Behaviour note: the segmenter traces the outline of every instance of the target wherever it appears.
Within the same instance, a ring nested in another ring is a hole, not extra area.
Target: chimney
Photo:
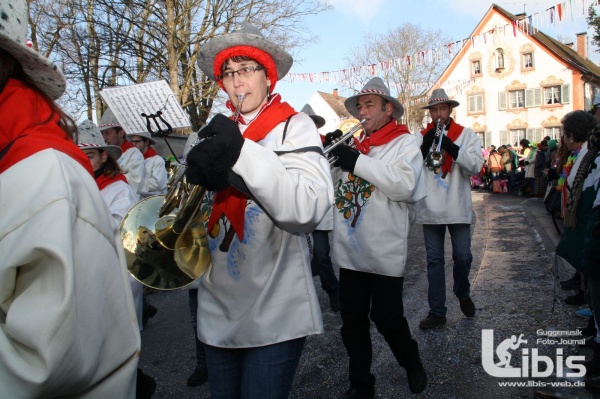
[[[578,54],[584,58],[587,58],[587,32],[584,32],[576,34],[577,40],[577,48],[576,50]]]
[[[565,45],[572,49],[573,49],[574,45],[574,43],[572,42],[567,42],[569,43],[565,43]]]
[[[333,96],[336,98],[338,98],[338,90],[337,88],[333,90]]]

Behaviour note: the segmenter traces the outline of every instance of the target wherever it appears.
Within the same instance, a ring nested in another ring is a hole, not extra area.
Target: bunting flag
[[[307,83],[345,84],[355,83],[360,85],[365,77],[369,78],[381,74],[393,68],[410,69],[418,65],[425,66],[440,62],[445,58],[451,59],[468,45],[474,47],[481,45],[486,45],[488,41],[488,35],[494,35],[494,42],[496,42],[496,35],[502,34],[507,35],[507,28],[510,24],[506,24],[458,41],[445,44],[437,48],[419,51],[413,54],[390,60],[386,60],[378,63],[344,69],[338,71],[305,73],[288,73],[282,80],[293,83],[298,82]],[[547,8],[544,13],[537,12],[517,21],[511,21],[512,33],[515,38],[520,33],[524,35],[533,35],[540,27],[544,27],[547,22],[554,25],[563,21],[566,15],[570,15],[572,20],[574,9],[577,17],[587,17],[590,2],[594,5],[600,5],[600,0],[567,0]]]

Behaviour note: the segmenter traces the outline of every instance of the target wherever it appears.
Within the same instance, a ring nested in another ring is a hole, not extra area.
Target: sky
[[[394,29],[406,23],[416,24],[425,30],[439,30],[453,41],[457,41],[468,38],[493,3],[514,14],[541,15],[548,16],[547,9],[561,3],[570,1],[574,8],[578,6],[587,10],[587,5],[598,2],[595,0],[545,0],[523,1],[449,0],[328,0],[334,9],[315,16],[306,16],[305,21],[309,28],[319,39],[312,45],[299,49],[294,54],[294,63],[289,74],[328,72],[340,71],[350,65],[348,61],[354,47],[364,45],[363,37],[369,33],[380,34]],[[276,84],[275,92],[281,93],[283,100],[288,102],[297,110],[301,110],[316,91],[331,93],[337,88],[340,95],[346,97],[354,94],[340,83],[312,83],[304,80],[289,82],[284,79]],[[576,43],[576,33],[588,31],[588,58],[595,62],[600,62],[600,55],[591,44],[591,38],[594,32],[587,29],[586,16],[577,16],[575,10],[572,16],[564,16],[562,21],[538,27],[541,31],[557,39],[566,38]],[[432,43],[430,49],[441,47],[446,43]],[[599,12],[600,6],[596,6]]]

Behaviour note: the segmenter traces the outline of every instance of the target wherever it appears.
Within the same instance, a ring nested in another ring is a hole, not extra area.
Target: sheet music
[[[140,114],[151,115],[161,111],[161,117],[171,125],[173,129],[190,127],[191,123],[188,116],[180,105],[171,89],[165,80],[161,80],[125,86],[110,87],[100,91],[101,96],[113,113],[127,134],[134,134],[148,131],[147,124],[147,118]],[[151,118],[151,128],[154,133],[159,129]],[[163,130],[167,128],[162,123]]]

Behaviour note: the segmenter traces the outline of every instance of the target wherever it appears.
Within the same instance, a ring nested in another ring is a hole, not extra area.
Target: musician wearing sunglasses
[[[197,63],[207,77],[216,81],[228,96],[227,106],[233,112],[230,117],[218,113],[198,134],[199,142],[188,152],[186,175],[189,182],[200,185],[210,191],[200,206],[207,213],[205,222],[212,264],[200,279],[198,291],[197,331],[199,340],[204,342],[211,398],[288,398],[306,336],[323,332],[322,318],[311,272],[307,235],[315,229],[333,204],[333,189],[329,165],[322,153],[322,146],[316,126],[308,115],[297,112],[274,92],[275,84],[291,69],[292,57],[279,46],[266,38],[254,27],[244,23],[235,31],[210,39],[200,50]]]
[[[344,398],[363,399],[375,397],[375,377],[371,372],[372,355],[369,316],[386,340],[399,365],[405,369],[409,388],[412,393],[421,393],[427,385],[427,376],[421,362],[417,343],[412,337],[403,309],[403,285],[409,232],[414,220],[414,202],[424,195],[421,179],[422,161],[417,138],[409,132],[406,126],[398,122],[405,111],[399,101],[392,96],[381,78],[375,77],[369,81],[359,93],[346,99],[345,107],[352,116],[360,120],[365,134],[348,145],[339,145],[330,152],[336,159],[332,173],[337,195],[335,199],[332,261],[339,269],[339,296],[342,321],[341,335],[349,357],[349,373],[350,387],[344,394]],[[326,135],[325,147],[340,132]]]
[[[157,143],[151,136],[150,132],[141,132],[133,135],[127,134],[126,137],[142,154],[144,159],[145,177],[141,184],[139,191],[143,197],[151,195],[164,194],[167,189],[168,175],[164,160],[156,151],[152,146]]]
[[[456,123],[451,116],[452,109],[460,104],[456,101],[449,99],[444,89],[437,89],[432,92],[428,105],[422,108],[429,111],[432,121],[421,133],[423,139],[421,147],[422,156],[425,161],[424,173],[427,196],[417,203],[417,223],[422,224],[427,255],[428,294],[429,312],[427,317],[420,321],[419,328],[426,329],[443,326],[446,322],[446,296],[444,243],[447,229],[450,233],[452,245],[453,273],[454,278],[453,293],[459,299],[460,309],[465,316],[474,317],[476,309],[470,295],[469,273],[472,261],[470,227],[472,220],[472,206],[470,176],[479,174],[484,163],[481,147],[481,140],[475,132]],[[443,157],[437,170],[427,166],[432,157],[432,152],[437,150]]]

